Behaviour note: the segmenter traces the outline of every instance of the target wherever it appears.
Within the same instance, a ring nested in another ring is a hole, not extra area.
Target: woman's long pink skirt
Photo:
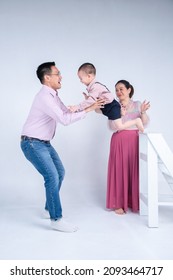
[[[139,209],[139,137],[138,130],[122,130],[124,131],[117,132],[113,134],[111,139],[109,160],[108,167],[107,192],[106,208],[110,209],[116,209],[123,208],[126,213],[129,206],[133,212],[137,212]]]

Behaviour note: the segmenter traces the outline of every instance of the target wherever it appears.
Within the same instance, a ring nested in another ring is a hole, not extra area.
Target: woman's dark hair
[[[124,80],[119,80],[115,85],[115,86],[120,83],[125,84],[123,85],[127,88],[125,89],[129,89],[130,87],[131,91],[129,95],[130,99],[133,95],[134,93],[134,88],[133,87],[128,81]]]
[[[44,63],[38,66],[37,70],[36,71],[37,76],[41,83],[43,83],[44,78],[44,74],[45,75],[51,74],[52,70],[51,67],[54,66],[55,66],[55,62],[47,62],[45,63]]]

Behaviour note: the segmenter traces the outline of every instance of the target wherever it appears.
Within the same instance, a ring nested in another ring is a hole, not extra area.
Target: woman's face
[[[120,101],[125,100],[130,98],[129,95],[131,91],[130,87],[128,90],[123,83],[118,83],[115,87],[116,95]]]

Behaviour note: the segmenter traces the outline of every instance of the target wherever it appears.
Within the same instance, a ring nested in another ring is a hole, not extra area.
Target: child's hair
[[[96,69],[94,65],[90,63],[85,63],[83,64],[79,67],[78,72],[82,70],[83,71],[87,74],[92,74],[96,75]]]
[[[124,80],[119,80],[115,85],[115,86],[120,83],[125,84],[123,85],[127,88],[125,89],[129,89],[130,87],[131,91],[129,95],[130,99],[133,95],[134,93],[134,88],[133,87],[128,81]]]

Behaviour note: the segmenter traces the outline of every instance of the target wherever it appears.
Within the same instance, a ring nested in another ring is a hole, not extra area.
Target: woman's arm
[[[146,112],[150,107],[150,102],[146,102],[146,100],[144,100],[141,105],[140,107],[141,113],[141,119],[144,125],[147,125],[149,121],[149,118]]]

